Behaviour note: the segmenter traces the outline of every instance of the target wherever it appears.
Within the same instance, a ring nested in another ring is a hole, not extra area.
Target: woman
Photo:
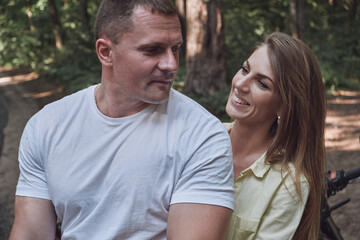
[[[273,33],[267,37],[266,41],[256,47],[233,79],[232,87],[226,107],[226,112],[235,122],[226,125],[230,134],[233,150],[235,182],[235,207],[229,230],[226,239],[300,239],[317,239],[320,222],[321,196],[325,191],[325,163],[324,130],[326,111],[325,91],[319,66],[316,59],[309,48],[301,41],[283,33]]]

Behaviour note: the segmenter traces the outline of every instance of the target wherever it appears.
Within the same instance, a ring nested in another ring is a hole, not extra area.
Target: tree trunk
[[[334,8],[335,7],[337,6],[337,0],[328,0],[329,5]]]
[[[217,91],[223,89],[226,85],[225,54],[225,44],[222,0],[186,0],[186,12],[187,34],[186,67],[187,65],[187,77],[185,85],[185,90],[200,96],[211,96]]]
[[[180,49],[180,58],[183,59],[185,58],[186,54],[186,0],[176,0],[176,4],[179,15],[179,19],[181,24],[181,28],[183,37],[183,43]]]
[[[179,14],[181,18],[185,18],[186,12],[186,0],[176,0],[176,6]]]
[[[62,30],[61,23],[60,23],[57,9],[55,0],[48,0],[50,10],[50,14],[53,25],[53,30],[56,46],[58,48],[62,48],[63,46]]]
[[[357,11],[357,0],[350,0],[349,3],[349,20],[352,21],[355,19]]]
[[[87,29],[90,29],[89,23],[90,21],[90,17],[87,10],[88,6],[88,0],[81,0],[81,13],[82,11],[83,20],[84,24]]]
[[[31,0],[27,0],[27,14],[29,22],[29,26],[31,31],[34,31],[35,27],[34,29],[34,26],[32,18],[33,14],[32,13],[32,4]]]
[[[290,25],[292,33],[293,36],[298,38],[300,39],[304,39],[304,0],[290,0]]]

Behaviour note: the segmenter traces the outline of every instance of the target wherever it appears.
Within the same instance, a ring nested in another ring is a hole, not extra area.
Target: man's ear
[[[102,65],[107,66],[111,66],[112,64],[112,43],[109,39],[105,38],[99,38],[96,42],[96,49],[97,55]]]

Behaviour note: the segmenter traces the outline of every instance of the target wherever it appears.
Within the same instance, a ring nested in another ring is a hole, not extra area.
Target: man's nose
[[[169,49],[162,55],[159,63],[158,66],[160,70],[172,72],[178,70],[178,66],[177,55],[170,49]]]

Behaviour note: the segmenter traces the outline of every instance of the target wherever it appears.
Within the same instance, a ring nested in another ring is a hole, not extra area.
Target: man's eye
[[[145,52],[149,54],[154,54],[158,52],[160,50],[157,48],[149,48],[145,49]]]
[[[179,47],[178,46],[174,46],[173,48],[172,46],[172,51],[173,53],[177,53],[179,51]]]

